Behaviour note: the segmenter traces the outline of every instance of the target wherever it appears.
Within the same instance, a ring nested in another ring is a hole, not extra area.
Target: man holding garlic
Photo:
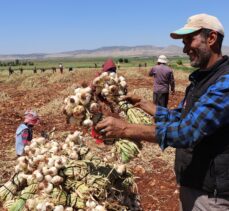
[[[190,75],[190,84],[186,90],[184,99],[177,108],[172,110],[155,105],[151,102],[146,101],[134,96],[128,96],[124,98],[130,101],[133,105],[138,106],[155,117],[155,125],[149,126],[134,124],[130,124],[122,120],[111,117],[106,118],[97,124],[96,129],[101,130],[104,137],[135,139],[158,143],[163,150],[169,146],[176,148],[176,153],[175,168],[177,181],[180,186],[180,202],[181,210],[187,211],[194,210],[228,210],[229,206],[229,141],[229,66],[229,57],[222,55],[221,49],[224,36],[224,29],[221,23],[216,17],[205,14],[198,14],[190,17],[184,27],[171,33],[170,36],[175,39],[182,39],[184,44],[183,52],[189,55],[191,66],[199,68]]]

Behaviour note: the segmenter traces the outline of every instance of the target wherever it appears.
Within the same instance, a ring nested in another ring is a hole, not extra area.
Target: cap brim
[[[183,28],[179,29],[171,33],[170,36],[174,39],[181,39],[185,36],[192,33],[196,32],[197,31],[201,29],[199,28]]]

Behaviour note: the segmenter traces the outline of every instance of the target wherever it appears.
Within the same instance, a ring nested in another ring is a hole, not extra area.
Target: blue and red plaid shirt
[[[210,86],[205,94],[195,103],[193,107],[187,115],[183,118],[181,118],[181,114],[185,103],[184,100],[180,103],[177,109],[170,110],[163,107],[157,106],[157,110],[155,115],[156,129],[156,137],[158,141],[160,146],[163,150],[169,146],[177,148],[187,148],[193,145],[199,141],[204,137],[212,134],[220,127],[224,125],[229,124],[229,74],[222,76],[217,80],[215,84]]]

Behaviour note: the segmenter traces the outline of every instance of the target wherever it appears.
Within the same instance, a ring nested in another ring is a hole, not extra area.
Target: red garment
[[[103,71],[106,72],[110,70],[108,69],[115,68],[116,70],[116,66],[112,59],[107,59],[109,60],[106,60],[103,66]]]
[[[23,131],[21,135],[22,137],[22,141],[24,145],[28,145],[30,142],[29,137],[29,133],[28,129],[27,129],[23,130]]]
[[[99,134],[96,132],[94,127],[92,127],[91,132],[91,136],[96,139],[96,143],[98,144],[103,143],[103,140],[101,139],[99,139],[100,134]]]

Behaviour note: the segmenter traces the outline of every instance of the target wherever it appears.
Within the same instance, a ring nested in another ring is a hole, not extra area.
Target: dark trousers
[[[153,93],[153,100],[154,104],[164,107],[168,108],[167,107],[168,103],[169,93]]]

